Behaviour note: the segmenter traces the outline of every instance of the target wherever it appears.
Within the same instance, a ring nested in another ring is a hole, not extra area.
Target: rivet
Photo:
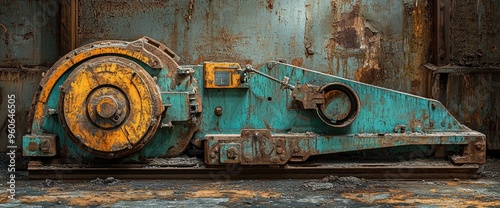
[[[235,147],[229,147],[227,150],[227,157],[231,159],[236,159],[239,153],[238,149]]]
[[[28,149],[31,151],[36,151],[37,150],[37,146],[39,146],[34,142],[29,142]]]
[[[396,125],[393,130],[394,133],[398,133],[399,132],[401,128],[400,125]]]
[[[279,157],[281,161],[285,161],[286,158],[285,155],[280,155],[280,157]]]
[[[222,107],[218,106],[217,106],[214,111],[215,115],[217,116],[221,116],[222,114],[222,109],[223,111]]]
[[[284,140],[280,138],[280,139],[277,140],[277,142],[276,146],[284,146]]]

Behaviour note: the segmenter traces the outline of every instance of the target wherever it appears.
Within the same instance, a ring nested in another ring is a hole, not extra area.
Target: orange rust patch
[[[390,189],[383,192],[368,192],[364,191],[360,192],[354,192],[344,193],[340,195],[344,198],[368,204],[392,204],[397,205],[406,204],[410,204],[433,205],[443,207],[464,207],[468,206],[483,207],[487,207],[500,206],[500,201],[492,201],[490,202],[483,200],[489,196],[481,195],[474,195],[474,197],[469,199],[465,199],[462,197],[457,196],[448,194],[444,194],[440,197],[430,196],[430,198],[401,190]],[[378,197],[386,194],[387,197]]]
[[[278,198],[282,195],[280,193],[272,192],[257,191],[247,190],[199,190],[199,191],[187,193],[187,197],[198,198],[221,198],[225,197],[230,198],[230,201],[232,201],[243,198],[252,198],[256,197],[271,198]]]
[[[163,199],[172,198],[173,194],[173,190],[150,191],[146,191],[138,190],[119,192],[121,191],[86,191],[68,192],[64,192],[56,191],[56,189],[49,189],[46,195],[38,196],[18,196],[17,199],[22,203],[27,204],[31,204],[37,202],[55,203],[59,201],[64,201],[66,205],[75,206],[81,206],[110,205],[120,201],[132,201],[153,199],[154,198],[159,199]]]
[[[294,58],[292,61],[292,65],[299,66],[297,67],[302,67],[303,65],[303,59],[301,58]]]

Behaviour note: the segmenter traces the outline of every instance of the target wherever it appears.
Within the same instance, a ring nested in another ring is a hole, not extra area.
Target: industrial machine
[[[201,65],[177,65],[178,56],[163,44],[144,36],[136,41],[102,41],[89,44],[76,49],[64,56],[43,76],[39,91],[34,99],[31,113],[32,121],[31,131],[23,137],[23,155],[42,161],[57,159],[61,163],[140,163],[150,158],[166,158],[179,156],[189,149],[199,149],[203,151],[203,161],[206,166],[217,166],[229,164],[271,166],[279,166],[294,162],[305,162],[310,156],[401,146],[431,145],[460,147],[461,153],[450,158],[454,164],[483,164],[485,160],[486,144],[484,135],[460,124],[438,101],[366,84],[279,62],[270,62],[258,69],[229,62],[206,62]]]

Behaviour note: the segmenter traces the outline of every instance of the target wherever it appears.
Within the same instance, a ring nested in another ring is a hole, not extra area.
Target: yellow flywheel
[[[153,135],[159,125],[162,106],[160,92],[153,79],[144,68],[132,60],[115,56],[104,56],[87,60],[75,68],[62,85],[59,106],[60,115],[65,130],[75,142],[94,155],[106,158],[115,158],[124,156],[139,150],[146,144]]]

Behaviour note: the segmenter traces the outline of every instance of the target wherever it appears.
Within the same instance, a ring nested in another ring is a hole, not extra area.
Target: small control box
[[[204,87],[207,88],[246,88],[242,83],[241,75],[242,69],[238,63],[222,62],[204,62]]]

